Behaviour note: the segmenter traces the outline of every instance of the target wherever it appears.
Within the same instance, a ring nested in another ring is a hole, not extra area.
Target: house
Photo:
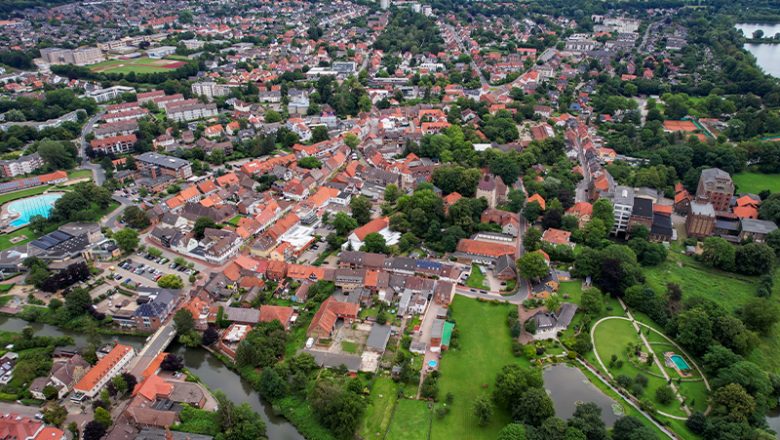
[[[360,227],[354,230],[349,236],[347,242],[341,247],[344,249],[360,250],[363,246],[365,237],[369,234],[374,233],[379,233],[384,238],[386,243],[388,246],[397,244],[400,238],[401,234],[395,231],[391,231],[389,227],[389,217],[381,217],[372,220]]]
[[[714,207],[711,203],[698,200],[694,200],[690,205],[690,212],[686,219],[686,229],[688,236],[699,238],[705,238],[712,235],[715,226],[716,214]]]
[[[176,305],[178,297],[178,291],[167,289],[154,288],[148,289],[139,287],[139,291],[145,289],[146,296],[151,297],[151,300],[140,305],[135,311],[133,315],[133,320],[138,331],[143,332],[152,332],[157,330],[171,313]]]
[[[633,203],[631,215],[629,219],[628,230],[629,232],[636,226],[640,225],[646,227],[648,231],[652,228],[653,218],[653,203],[650,199],[639,197],[635,197]]]
[[[533,336],[534,340],[539,340],[555,338],[558,332],[566,330],[570,324],[577,310],[577,305],[572,303],[564,303],[558,312],[547,312],[539,311],[530,318],[535,324],[536,329]]]
[[[540,195],[536,193],[531,196],[528,199],[526,204],[532,203],[535,202],[538,204],[542,211],[546,210],[546,202],[544,198]]]
[[[542,236],[542,240],[553,245],[564,245],[568,246],[573,247],[574,244],[570,241],[571,236],[571,232],[554,228],[549,228],[543,232]]]
[[[292,323],[294,316],[294,311],[292,307],[284,306],[262,305],[259,310],[260,313],[259,318],[260,322],[271,322],[275,320],[280,322],[281,325],[288,331]]]
[[[741,231],[739,235],[740,241],[751,240],[760,243],[765,242],[767,235],[778,228],[776,224],[772,221],[743,218],[741,221]]]
[[[5,413],[0,416],[0,438],[12,440],[37,440],[39,435],[43,432],[45,428],[43,422],[24,416],[11,413]]]
[[[461,239],[457,246],[455,255],[459,261],[468,263],[472,262],[493,265],[500,256],[507,255],[515,256],[517,250],[516,245],[502,244],[472,239]]]
[[[331,337],[336,324],[339,319],[343,320],[346,324],[351,324],[357,317],[360,307],[358,304],[338,301],[332,296],[324,301],[312,319],[307,331],[307,336],[315,339],[316,343],[321,343],[327,340]]]
[[[38,378],[43,380],[43,386],[52,386],[58,390],[58,398],[61,399],[70,392],[74,384],[84,376],[91,365],[83,359],[78,353],[76,355],[54,363],[51,370],[48,378]],[[31,384],[31,391],[35,399],[46,400],[42,387],[38,390],[34,390]]]
[[[496,278],[503,281],[514,279],[517,277],[516,268],[516,264],[514,259],[511,255],[507,254],[501,256],[497,258],[493,271]]]
[[[518,236],[520,229],[520,221],[519,214],[497,209],[487,209],[481,214],[480,221],[483,223],[494,223],[502,227],[502,232],[506,234],[514,237]]]
[[[476,194],[476,198],[484,197],[487,200],[489,208],[496,208],[498,205],[506,200],[508,193],[508,189],[500,176],[494,176],[490,174],[485,174],[478,184]]]
[[[78,382],[74,387],[74,392],[70,399],[76,402],[81,402],[85,399],[91,399],[95,398],[103,387],[114,377],[122,373],[129,362],[135,355],[135,351],[133,347],[120,344],[116,344],[109,353],[99,360],[96,365],[89,370]]]
[[[734,184],[729,174],[721,169],[715,168],[711,168],[702,170],[698,184],[696,194],[697,199],[711,203],[716,212],[728,212],[731,203],[731,199],[734,194]]]
[[[383,354],[385,350],[391,334],[391,327],[388,325],[384,325],[374,324],[371,329],[366,345],[366,349],[381,354]]]

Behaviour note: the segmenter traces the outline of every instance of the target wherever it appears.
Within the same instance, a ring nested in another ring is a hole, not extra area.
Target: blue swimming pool
[[[679,370],[681,371],[685,371],[690,369],[690,367],[687,363],[684,358],[676,354],[671,356],[671,359]]]
[[[63,194],[45,194],[33,197],[17,200],[10,203],[7,208],[12,217],[18,215],[10,224],[13,227],[21,227],[28,224],[33,216],[39,215],[44,217],[48,217],[55,203]]]

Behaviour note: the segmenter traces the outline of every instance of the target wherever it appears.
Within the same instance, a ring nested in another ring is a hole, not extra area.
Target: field
[[[29,227],[25,227],[8,234],[4,234],[0,235],[0,250],[4,250],[14,246],[22,245],[31,241],[39,237]],[[11,238],[12,239],[23,235],[27,237],[24,240],[14,243],[11,242]]]
[[[428,402],[416,400],[401,399],[397,402],[386,438],[388,440],[427,440],[432,415],[428,406]]]
[[[153,59],[146,57],[123,60],[110,60],[95,64],[90,66],[90,71],[102,73],[114,73],[125,74],[133,72],[138,73],[152,73],[167,72],[178,68],[186,63],[182,61],[159,59]]]
[[[383,439],[389,426],[393,414],[393,410],[398,399],[397,386],[390,378],[384,377],[379,377],[375,381],[372,387],[370,397],[370,402],[367,407],[360,429],[360,436],[364,439]]]
[[[36,187],[13,192],[7,193],[0,195],[0,205],[4,204],[8,202],[22,198],[39,195],[52,187],[49,185],[42,186]]]
[[[511,338],[507,323],[508,314],[512,306],[488,302],[482,302],[457,295],[452,304],[452,317],[455,322],[458,333],[459,348],[452,348],[444,354],[441,360],[441,376],[439,380],[439,394],[442,399],[448,393],[452,393],[454,398],[450,414],[441,419],[434,418],[431,435],[432,439],[494,440],[501,428],[511,421],[508,413],[500,409],[496,410],[489,424],[485,427],[479,427],[472,411],[472,403],[479,395],[491,393],[497,373],[507,364],[518,363],[528,364],[528,360],[515,358],[511,351]]]
[[[87,169],[83,169],[85,170],[74,170],[69,172],[68,174],[68,178],[72,180],[79,179],[90,178],[91,180],[92,176],[92,171]]]
[[[734,182],[737,186],[737,193],[750,193],[757,194],[764,190],[769,190],[773,193],[780,192],[780,174],[765,174],[749,172],[742,172],[732,176]]]

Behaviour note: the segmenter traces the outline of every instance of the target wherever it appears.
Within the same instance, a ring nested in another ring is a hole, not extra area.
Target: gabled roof
[[[386,228],[389,227],[389,217],[381,217],[372,220],[360,227],[354,230],[353,232],[360,241],[363,241],[367,235],[373,233],[377,233]]]

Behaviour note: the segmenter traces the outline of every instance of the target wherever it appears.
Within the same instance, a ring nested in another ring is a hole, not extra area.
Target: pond
[[[593,385],[579,369],[565,364],[557,364],[544,368],[543,373],[544,385],[554,404],[556,416],[566,420],[572,417],[579,403],[594,402],[602,411],[602,418],[607,427],[612,427],[615,422],[623,414],[615,414],[617,403]]]
[[[35,216],[41,216],[47,219],[56,201],[62,197],[62,193],[52,193],[22,199],[14,201],[8,204],[7,208],[8,212],[15,219],[11,221],[10,226],[16,228],[24,226],[30,223],[30,219]]]
[[[747,43],[743,47],[752,54],[756,58],[758,66],[762,68],[767,73],[775,77],[780,77],[780,44],[769,44],[765,43],[761,44]],[[780,32],[780,24],[776,23],[771,24],[739,23],[735,27],[742,31],[746,37],[752,38],[753,32],[760,29],[764,32],[765,36],[773,36]]]
[[[221,390],[232,401],[238,404],[246,402],[257,412],[266,424],[268,438],[275,440],[303,440],[304,438],[286,419],[276,416],[270,406],[266,406],[257,393],[251,388],[250,384],[224,365],[221,361],[204,349],[198,348],[187,348],[175,343],[169,347],[168,351],[182,356],[186,367],[200,378],[203,383],[211,390]],[[38,336],[71,336],[77,346],[82,347],[87,344],[87,337],[83,334],[63,330],[47,324],[31,323],[18,318],[6,317],[0,317],[0,331],[20,332],[27,326],[32,327]],[[121,336],[102,335],[101,338],[106,342],[117,341],[123,344],[130,345],[137,350],[143,346],[146,338],[134,336]]]

